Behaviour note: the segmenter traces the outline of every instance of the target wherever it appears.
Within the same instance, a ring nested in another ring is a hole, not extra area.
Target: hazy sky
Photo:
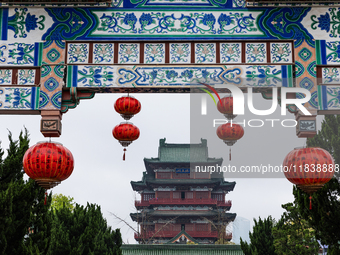
[[[53,189],[53,193],[61,193],[67,196],[74,197],[75,202],[84,205],[88,202],[100,205],[103,213],[110,225],[114,228],[121,228],[124,243],[135,243],[133,236],[133,231],[115,219],[109,212],[117,214],[136,228],[136,224],[130,219],[129,213],[135,212],[134,204],[135,196],[139,200],[139,195],[134,193],[130,184],[130,180],[137,181],[141,180],[144,167],[143,158],[158,157],[158,151],[159,139],[166,137],[166,142],[171,143],[199,143],[201,138],[208,138],[209,157],[224,157],[224,165],[230,164],[237,167],[244,165],[257,165],[264,164],[281,165],[285,156],[295,147],[303,146],[306,140],[295,137],[295,128],[283,128],[276,126],[271,129],[270,125],[260,128],[245,127],[245,136],[232,147],[232,161],[229,162],[229,147],[219,140],[212,128],[211,118],[202,116],[204,124],[197,124],[198,119],[193,119],[194,114],[200,115],[200,109],[190,109],[190,101],[194,101],[189,94],[133,94],[142,104],[142,111],[130,120],[140,129],[140,138],[132,143],[127,149],[126,156],[126,161],[122,161],[123,148],[112,136],[112,128],[124,120],[115,111],[112,104],[123,94],[97,94],[94,99],[81,101],[77,108],[71,110],[63,115],[62,126],[62,136],[51,140],[61,143],[71,151],[75,159],[75,169],[69,178]],[[225,175],[227,181],[236,181],[235,189],[225,198],[232,200],[232,207],[230,211],[250,220],[252,225],[252,218],[272,216],[277,220],[283,212],[281,204],[293,201],[292,189],[293,185],[281,175],[282,178],[250,178],[245,174],[236,178]],[[24,126],[30,131],[31,145],[41,141],[47,141],[40,132],[40,115],[1,115],[0,138],[3,148],[8,149],[8,129],[12,132],[15,140]],[[265,100],[260,97],[255,97],[263,109],[269,108],[271,102]],[[259,118],[255,116],[240,116],[234,121],[240,121]],[[214,108],[213,100],[208,98],[208,112]],[[294,119],[293,115],[288,113],[283,119]],[[273,118],[282,118],[276,114]],[[221,114],[219,118],[224,119]]]

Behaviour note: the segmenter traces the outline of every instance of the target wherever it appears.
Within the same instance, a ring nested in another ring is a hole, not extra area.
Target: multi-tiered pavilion
[[[204,171],[210,166],[222,165],[223,158],[208,158],[207,140],[202,139],[200,144],[167,144],[164,139],[160,139],[158,158],[144,158],[146,170],[141,181],[131,181],[133,190],[139,192],[141,196],[141,200],[135,203],[138,212],[130,214],[132,219],[138,223],[140,232],[134,236],[139,243],[188,243],[188,242],[209,244],[214,243],[218,240],[226,241],[232,238],[231,234],[226,232],[226,225],[235,219],[236,214],[227,212],[231,207],[231,200],[225,200],[226,194],[234,189],[236,183],[224,181],[223,173]],[[202,171],[195,170],[198,165]]]

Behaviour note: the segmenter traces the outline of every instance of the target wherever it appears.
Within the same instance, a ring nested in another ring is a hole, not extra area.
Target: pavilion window
[[[149,193],[145,193],[147,194],[143,194],[143,201],[148,201],[153,198],[155,198],[155,194]]]
[[[158,198],[170,198],[170,191],[159,191],[158,194]]]
[[[182,193],[178,192],[173,192],[173,199],[180,199],[180,194]]]
[[[177,232],[181,231],[181,224],[173,224],[172,229],[173,231]]]
[[[186,231],[194,231],[194,224],[186,224],[186,229],[185,227]]]
[[[187,192],[186,194],[186,198],[189,199],[193,199],[194,198],[193,193],[194,192]]]
[[[209,197],[209,193],[206,191],[196,191],[196,199],[208,199]]]
[[[196,224],[196,225],[195,228],[196,226],[196,231],[208,231],[208,224]]]
[[[223,198],[223,194],[212,194],[212,199],[216,199],[218,201],[224,201]]]

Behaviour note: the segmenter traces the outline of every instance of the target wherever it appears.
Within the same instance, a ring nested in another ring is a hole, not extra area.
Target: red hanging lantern
[[[244,130],[242,126],[238,124],[235,124],[228,123],[221,125],[218,127],[216,132],[218,137],[224,141],[228,146],[231,146],[236,143],[236,141],[243,137],[244,133]]]
[[[33,179],[42,187],[47,190],[56,186],[66,179],[72,174],[74,167],[74,161],[72,153],[65,147],[61,143],[47,142],[40,142],[33,146],[28,149],[25,154],[23,158],[23,166],[24,170],[29,177]],[[45,194],[45,205],[46,203],[46,199],[47,191]]]
[[[72,153],[65,147],[61,143],[47,142],[40,142],[33,146],[28,149],[25,154],[23,158],[23,166],[24,170],[29,177],[33,179],[42,187],[46,189],[52,188],[58,185],[62,181],[66,180],[71,174],[74,168],[74,161]]]
[[[228,146],[231,146],[237,142],[237,140],[238,140],[243,137],[244,133],[244,131],[243,127],[238,124],[235,124],[227,123],[222,125],[221,125],[217,128],[216,132],[218,137],[224,141]],[[231,147],[230,150],[230,155],[229,160],[231,160]]]
[[[127,147],[129,145],[135,140],[139,138],[140,132],[138,128],[139,127],[137,127],[131,123],[125,122],[127,123],[120,123],[119,125],[115,126],[112,132],[113,135],[115,139],[117,139],[119,142],[123,147]],[[125,154],[126,148],[124,148],[123,160],[125,160]]]
[[[284,173],[287,179],[298,187],[302,190],[310,195],[310,210],[311,208],[311,194],[315,192],[324,186],[324,184],[331,180],[334,174],[334,160],[330,153],[325,150],[321,148],[315,147],[311,147],[309,148],[297,148],[292,151],[288,153],[283,162]]]
[[[131,119],[134,115],[140,112],[141,108],[141,104],[138,100],[133,97],[129,96],[125,96],[116,100],[114,107],[116,111],[117,112],[126,120],[127,120]]]
[[[222,113],[226,118],[230,120],[230,119],[234,119],[237,115],[233,115],[233,97],[227,96],[229,97],[225,97],[218,101],[217,106],[218,111]]]

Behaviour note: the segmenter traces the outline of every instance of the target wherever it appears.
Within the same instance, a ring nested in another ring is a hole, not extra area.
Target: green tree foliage
[[[312,255],[317,254],[319,249],[319,245],[315,238],[315,233],[314,229],[310,227],[309,223],[304,219],[302,218],[296,205],[292,203],[288,203],[282,206],[286,211],[282,216],[273,229],[274,241],[275,250],[278,255],[292,255],[296,254],[301,255]]]
[[[108,227],[106,221],[102,216],[99,206],[89,204],[85,207],[78,205],[73,206],[73,198],[60,195],[55,196],[54,210],[50,209],[52,198],[50,194],[47,198],[46,205],[44,204],[45,190],[36,184],[33,179],[24,180],[24,173],[22,165],[23,156],[29,146],[29,140],[27,130],[25,133],[21,133],[18,141],[13,141],[11,133],[9,135],[9,147],[6,158],[4,160],[4,151],[0,147],[0,255],[32,255],[45,254],[56,255],[60,254],[65,255],[73,254],[80,255],[122,255],[120,247],[122,243],[119,229],[115,231]]]
[[[26,181],[23,179],[24,173],[22,166],[22,160],[25,153],[29,146],[29,140],[27,130],[25,133],[21,133],[18,141],[14,141],[10,132],[9,135],[9,147],[7,150],[7,156],[3,160],[4,152],[0,147],[0,254],[4,255],[9,254],[37,254],[40,250],[43,254],[48,245],[48,224],[46,224],[48,216],[48,210],[50,202],[50,198],[48,198],[46,207],[44,204],[44,196],[45,190],[41,188],[32,180]]]
[[[322,188],[312,195],[312,210],[309,210],[309,195],[297,188],[294,188],[295,203],[297,204],[303,218],[306,219],[315,231],[316,238],[323,244],[329,245],[328,254],[340,254],[340,242],[339,244],[340,236],[340,204],[339,200],[340,192],[340,187],[338,179],[334,178]],[[340,164],[340,115],[326,115],[321,128],[317,135],[307,141],[308,146],[317,146],[325,149],[330,152],[334,159],[337,166]],[[337,176],[339,179],[339,173],[335,173]]]
[[[61,208],[66,207],[70,210],[73,210],[74,208],[74,203],[73,200],[75,199],[69,196],[66,196],[62,194],[53,194],[52,198],[51,209],[54,210],[58,210]]]
[[[317,135],[312,138],[307,139],[307,143],[308,147],[320,147],[328,151],[333,157],[336,163],[339,164],[340,160],[340,115],[325,115],[325,118],[322,124],[321,130],[319,131]],[[340,177],[340,172],[335,172],[336,177]]]
[[[269,216],[268,218],[263,220],[259,217],[259,220],[254,219],[253,233],[249,232],[250,241],[251,243],[249,244],[241,239],[241,248],[245,255],[275,255],[274,238],[272,231],[274,224],[274,220]]]
[[[309,210],[309,195],[295,187],[293,193],[295,197],[295,202],[301,207],[300,212],[303,218],[306,219],[313,229],[315,229],[315,235],[318,241],[319,239],[323,245],[329,245],[328,254],[340,254],[340,246],[339,242],[340,238],[340,204],[338,198],[340,195],[340,186],[337,180],[334,178],[321,189],[312,195],[312,210]]]
[[[122,255],[120,247],[123,244],[119,228],[115,231],[108,227],[106,221],[103,217],[99,206],[88,203],[86,207],[76,204],[73,210],[67,207],[62,207],[54,211],[52,225],[51,243],[47,255],[62,255],[66,254],[73,255],[83,254],[90,255]]]

